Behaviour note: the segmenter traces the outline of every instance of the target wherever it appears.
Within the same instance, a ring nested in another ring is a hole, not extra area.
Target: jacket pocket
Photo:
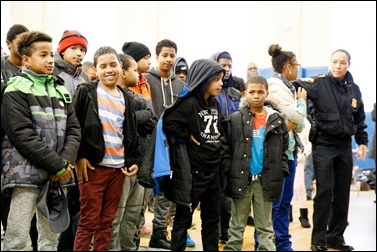
[[[340,114],[336,113],[327,113],[320,112],[316,113],[316,120],[318,123],[319,128],[318,129],[319,133],[321,131],[327,133],[325,134],[334,135],[338,135],[342,133],[343,129],[340,118]]]

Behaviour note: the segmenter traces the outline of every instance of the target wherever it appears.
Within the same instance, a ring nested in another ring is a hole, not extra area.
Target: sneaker
[[[195,242],[191,239],[190,235],[187,233],[187,237],[186,246],[189,247],[195,247],[196,246]]]
[[[152,248],[160,248],[164,249],[171,250],[171,243],[166,236],[161,236],[158,238],[153,237],[153,234],[149,242],[149,247]]]

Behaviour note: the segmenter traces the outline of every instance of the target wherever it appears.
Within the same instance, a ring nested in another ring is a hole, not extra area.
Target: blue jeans
[[[314,169],[312,153],[309,154],[311,155],[306,156],[305,161],[304,174],[305,180],[305,184],[306,192],[307,196],[311,197],[312,195],[312,189],[311,184],[314,178]]]
[[[280,198],[278,201],[273,202],[272,217],[275,234],[276,238],[275,239],[276,251],[293,251],[292,247],[291,236],[289,233],[290,213],[290,207],[293,196],[294,188],[294,181],[296,169],[297,161],[297,156],[295,155],[293,160],[288,160],[288,165],[290,174],[284,180],[282,191]]]

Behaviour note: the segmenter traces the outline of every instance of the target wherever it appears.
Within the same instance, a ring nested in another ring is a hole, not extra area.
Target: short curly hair
[[[29,56],[31,56],[35,48],[34,48],[33,44],[37,42],[52,42],[52,37],[45,33],[38,31],[32,31],[24,34],[21,38],[17,45],[18,45],[18,52],[21,57],[24,55]]]

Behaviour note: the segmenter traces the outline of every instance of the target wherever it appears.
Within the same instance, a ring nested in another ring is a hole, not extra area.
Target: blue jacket
[[[150,143],[146,150],[138,175],[138,181],[143,187],[150,188],[154,187],[154,193],[156,194],[163,191],[163,186],[162,182],[171,175],[171,169],[169,149],[167,138],[162,128],[163,124],[163,114],[162,114],[152,134]],[[181,98],[188,94],[189,90],[184,86],[178,97]]]

